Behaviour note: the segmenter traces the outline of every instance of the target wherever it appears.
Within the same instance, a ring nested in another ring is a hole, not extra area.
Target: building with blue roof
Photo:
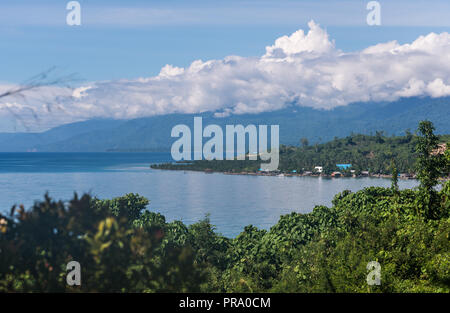
[[[346,170],[351,168],[352,166],[352,164],[336,164],[337,167],[341,170]]]

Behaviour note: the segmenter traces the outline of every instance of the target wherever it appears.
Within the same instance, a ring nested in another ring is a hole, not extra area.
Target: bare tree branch
[[[17,86],[6,91],[7,92],[0,93],[0,99],[8,97],[21,97],[23,101],[27,102],[25,93],[28,91],[38,89],[42,87],[56,86],[60,86],[68,88],[72,88],[69,84],[78,80],[75,74],[71,74],[62,76],[57,76],[57,67],[51,67],[51,68],[32,77]],[[7,110],[14,118],[17,122],[18,120],[26,130],[29,131],[29,128],[21,115],[17,113],[12,109],[7,106],[2,107]],[[30,107],[26,108],[30,111],[34,119],[38,121],[39,117],[33,108]],[[47,103],[46,105],[48,112],[51,112],[51,105]],[[61,107],[56,103],[57,107]],[[59,98],[56,100],[60,100]]]
[[[75,74],[71,74],[66,76],[52,77],[52,74],[56,72],[56,67],[53,67],[32,77],[17,87],[9,90],[1,94],[0,93],[0,98],[15,95],[22,95],[26,91],[46,86],[50,86],[61,85],[68,87],[66,84],[73,82],[76,80]]]

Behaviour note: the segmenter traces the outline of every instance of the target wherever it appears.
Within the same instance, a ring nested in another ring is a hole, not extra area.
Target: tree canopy
[[[450,180],[443,184],[440,190],[434,189],[436,177],[443,174],[449,167],[448,149],[440,162],[446,162],[437,174],[431,166],[437,159],[433,153],[437,143],[430,124],[426,123],[420,125],[420,136],[417,140],[417,168],[422,186],[416,189],[398,190],[394,179],[392,188],[370,187],[357,192],[346,190],[335,196],[331,207],[317,206],[308,214],[293,213],[281,216],[277,224],[266,230],[249,225],[235,238],[227,238],[218,233],[207,217],[191,226],[178,221],[167,222],[163,215],[148,210],[148,200],[135,193],[108,200],[95,199],[88,195],[76,196],[69,202],[53,201],[48,195],[28,210],[23,207],[13,207],[9,215],[0,215],[0,292],[280,292],[450,292]],[[80,286],[66,285],[66,265],[72,261],[80,262],[82,277]],[[378,262],[381,267],[381,284],[371,286],[366,283],[368,262]]]

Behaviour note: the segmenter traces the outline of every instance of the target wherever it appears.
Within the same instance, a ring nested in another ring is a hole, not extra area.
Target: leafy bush
[[[334,197],[331,208],[317,205],[309,214],[292,213],[284,216],[268,231],[249,225],[233,240],[218,234],[208,218],[188,226],[179,221],[167,222],[163,215],[146,210],[148,200],[136,194],[130,194],[109,200],[92,199],[89,195],[75,196],[70,202],[54,201],[46,195],[42,202],[36,202],[30,210],[13,207],[9,216],[0,215],[0,292],[198,292],[450,292],[450,181],[445,182],[440,191],[434,188],[438,179],[449,167],[448,149],[445,158],[429,156],[438,141],[432,134],[432,124],[422,124],[422,133],[430,138],[417,139],[422,153],[418,163],[422,186],[413,190],[398,190],[394,180],[392,188],[369,187],[357,192],[343,191]],[[82,265],[82,285],[71,287],[66,284],[66,264],[74,259]],[[367,285],[367,263],[377,261],[381,266],[381,286]],[[378,134],[377,142],[387,143],[387,139]],[[354,146],[358,139],[348,138],[347,143]],[[441,172],[437,173],[433,163],[441,166]],[[336,148],[341,147],[342,142],[335,142]]]

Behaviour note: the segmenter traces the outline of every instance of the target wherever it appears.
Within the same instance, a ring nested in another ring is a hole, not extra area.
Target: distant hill
[[[394,161],[396,169],[402,173],[415,173],[417,136],[409,133],[404,136],[383,136],[379,133],[374,136],[358,134],[351,135],[324,143],[299,147],[285,146],[280,146],[280,160],[278,170],[284,173],[295,173],[300,174],[306,172],[314,171],[316,166],[321,166],[324,174],[330,175],[333,171],[339,171],[346,175],[351,176],[351,170],[355,170],[355,174],[359,175],[364,171],[368,171],[372,174],[392,174],[392,162]],[[157,169],[227,172],[241,173],[243,172],[258,173],[264,160],[202,160],[174,163],[152,164],[151,167]],[[450,135],[440,135],[439,140],[443,143],[450,142]],[[348,168],[339,168],[336,164],[349,164]],[[442,154],[446,149],[442,147]]]
[[[384,131],[384,135],[401,135],[408,129],[414,132],[420,120],[428,119],[432,121],[436,127],[436,132],[440,134],[450,134],[450,97],[436,99],[428,98],[407,98],[392,102],[377,102],[355,103],[329,110],[317,110],[310,108],[294,106],[279,111],[256,114],[235,115],[223,118],[214,117],[214,113],[210,112],[199,114],[174,114],[127,120],[98,119],[64,125],[41,133],[0,133],[0,152],[36,151],[57,152],[135,151],[142,151],[169,150],[172,143],[175,139],[170,137],[172,127],[178,124],[185,124],[193,127],[193,116],[203,116],[203,125],[216,124],[223,126],[227,124],[257,124],[280,124],[280,143],[290,145],[298,145],[301,138],[306,138],[312,143],[329,141],[336,137],[344,137],[353,133],[366,134],[373,134],[377,131]]]
[[[124,121],[101,119],[94,119],[86,121],[68,124],[56,127],[45,132],[39,133],[0,133],[0,151],[6,152],[14,152],[27,151],[35,149],[39,149],[40,152],[43,147],[56,143],[63,142],[72,138],[88,133],[97,132],[95,131],[113,129]]]

